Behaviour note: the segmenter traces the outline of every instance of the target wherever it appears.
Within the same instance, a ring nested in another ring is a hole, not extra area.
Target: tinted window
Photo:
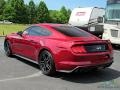
[[[40,27],[35,26],[33,27],[29,30],[29,35],[36,36],[48,36],[52,33],[51,32],[45,29]]]
[[[30,28],[25,29],[23,33],[24,34],[29,34],[29,32],[32,27],[28,27]]]
[[[84,37],[88,36],[86,37],[90,36],[90,34],[78,28],[71,26],[57,26],[53,27],[53,28],[58,31],[67,36],[74,37],[79,37],[86,36]]]

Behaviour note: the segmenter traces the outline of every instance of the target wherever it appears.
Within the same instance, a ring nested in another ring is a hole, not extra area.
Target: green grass
[[[24,30],[28,25],[18,24],[0,24],[0,36],[4,36],[11,33],[16,33],[16,32]]]

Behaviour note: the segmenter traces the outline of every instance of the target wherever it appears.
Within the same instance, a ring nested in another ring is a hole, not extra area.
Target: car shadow
[[[120,77],[120,71],[110,68],[106,68],[105,70],[93,71],[85,72],[81,72],[67,73],[58,72],[55,76],[52,76],[52,78],[59,78],[66,81],[77,83],[81,83],[85,84],[92,83],[103,82],[112,80],[116,79]],[[11,58],[14,58],[28,65],[32,66],[32,67],[40,70],[38,65],[28,61],[16,56],[15,56]]]
[[[79,73],[81,72],[68,74],[66,73],[60,73],[54,78],[61,78],[63,80],[70,81],[68,82],[81,83],[85,84],[92,83],[103,82],[112,80],[116,79],[120,77],[120,71],[115,70],[110,68],[108,68],[104,70],[95,71],[87,72],[83,72]]]
[[[32,66],[32,67],[40,70],[39,65],[36,64],[26,60],[22,58],[15,56],[10,57],[20,61],[21,62],[30,66]]]

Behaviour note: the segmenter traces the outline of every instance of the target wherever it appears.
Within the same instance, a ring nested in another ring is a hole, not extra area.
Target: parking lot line
[[[31,75],[21,77],[11,78],[0,80],[0,82],[12,81],[17,80],[26,79],[35,77],[42,76],[43,75],[41,71],[36,73],[35,73]]]

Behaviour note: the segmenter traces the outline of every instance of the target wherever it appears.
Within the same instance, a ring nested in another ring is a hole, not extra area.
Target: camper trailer
[[[88,7],[86,8],[75,8],[72,12],[69,20],[69,24],[70,24],[77,27],[85,30],[97,36],[99,36],[103,34],[104,29],[103,28],[103,23],[102,25],[103,21],[102,18],[105,14],[105,10],[102,8],[92,7]]]

